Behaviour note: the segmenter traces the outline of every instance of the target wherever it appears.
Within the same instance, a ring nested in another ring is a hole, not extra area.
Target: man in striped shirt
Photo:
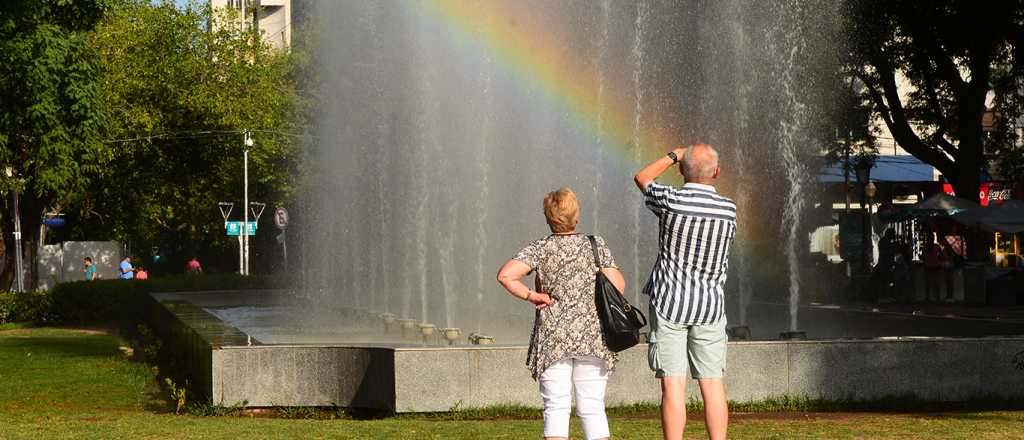
[[[697,144],[684,149],[678,148],[648,165],[636,174],[635,183],[644,194],[646,206],[659,218],[659,247],[656,262],[643,292],[651,297],[649,352],[650,367],[662,381],[662,423],[664,439],[681,439],[686,420],[685,405],[686,371],[697,380],[705,406],[705,419],[710,439],[726,439],[728,415],[723,379],[726,353],[724,294],[729,251],[736,229],[736,206],[732,200],[717,194],[712,183],[720,174],[717,152],[709,145]],[[680,188],[659,184],[654,180],[677,162],[686,183]]]

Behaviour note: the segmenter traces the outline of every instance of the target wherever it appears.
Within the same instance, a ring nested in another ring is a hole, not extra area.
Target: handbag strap
[[[588,238],[591,244],[594,260],[595,265],[600,271],[601,266],[598,255],[597,249],[597,245],[596,240],[594,235],[588,235]]]

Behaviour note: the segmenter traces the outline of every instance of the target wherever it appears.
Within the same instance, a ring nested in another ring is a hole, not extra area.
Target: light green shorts
[[[725,318],[714,324],[702,325],[692,325],[676,324],[661,318],[652,306],[649,312],[650,330],[648,353],[649,365],[658,378],[684,376],[689,372],[694,379],[707,378],[722,378],[725,372],[727,339]]]

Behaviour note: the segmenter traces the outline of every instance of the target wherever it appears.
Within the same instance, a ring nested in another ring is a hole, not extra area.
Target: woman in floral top
[[[537,310],[527,358],[527,365],[538,382],[544,403],[545,437],[549,439],[568,438],[571,389],[575,385],[577,408],[586,439],[608,438],[609,432],[604,407],[604,397],[607,380],[618,357],[604,343],[596,309],[594,287],[598,270],[604,273],[622,293],[626,285],[604,240],[596,236],[600,268],[594,265],[593,251],[588,237],[575,232],[579,217],[579,205],[575,194],[568,187],[549,193],[544,200],[544,213],[552,234],[531,242],[503,266],[498,275],[498,281],[514,296],[532,303]],[[537,291],[532,290],[520,280],[535,271]]]

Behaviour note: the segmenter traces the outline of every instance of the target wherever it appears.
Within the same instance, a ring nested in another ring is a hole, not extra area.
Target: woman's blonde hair
[[[564,187],[549,193],[545,197],[543,203],[546,220],[552,232],[557,233],[569,232],[574,230],[579,218],[579,206],[577,198],[574,192],[568,187]]]

